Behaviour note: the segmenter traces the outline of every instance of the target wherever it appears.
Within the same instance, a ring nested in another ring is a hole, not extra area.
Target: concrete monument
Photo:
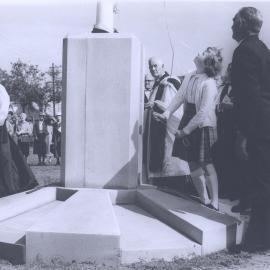
[[[121,34],[93,34],[80,36],[70,36],[64,40],[64,82],[65,94],[63,102],[64,106],[63,131],[64,135],[62,149],[64,149],[62,160],[63,165],[62,172],[62,178],[66,187],[119,188],[136,188],[141,179],[141,156],[143,97],[142,89],[142,48],[140,43],[134,36]]]

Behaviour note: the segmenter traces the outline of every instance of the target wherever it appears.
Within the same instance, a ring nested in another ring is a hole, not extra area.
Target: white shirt
[[[199,127],[200,128],[208,126],[212,127],[216,127],[216,115],[215,111],[217,94],[218,94],[216,82],[213,78],[209,78],[206,74],[197,74],[197,76],[195,72],[187,75],[184,80],[179,90],[172,101],[164,114],[167,118],[184,103],[190,103],[195,104],[196,108],[196,115],[194,116],[183,130],[186,134],[190,134],[194,130]]]
[[[17,129],[17,133],[18,135],[22,134],[26,134],[31,135],[32,133],[32,129],[30,125],[27,121],[23,121],[25,122],[19,122]]]
[[[39,121],[39,130],[42,131],[43,129],[43,125],[44,121]]]
[[[3,126],[6,118],[7,118],[10,102],[10,98],[5,88],[1,85],[0,86],[0,126]]]

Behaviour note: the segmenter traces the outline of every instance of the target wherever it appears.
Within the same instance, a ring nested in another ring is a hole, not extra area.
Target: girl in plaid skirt
[[[216,172],[212,162],[211,148],[217,139],[216,124],[216,117],[215,110],[217,93],[218,93],[215,78],[221,70],[222,64],[222,60],[221,51],[214,47],[209,47],[202,53],[195,57],[194,62],[196,66],[196,71],[186,75],[180,89],[165,112],[162,114],[155,114],[156,118],[163,120],[168,120],[175,110],[184,104],[184,114],[179,125],[179,129],[175,135],[176,137],[174,145],[173,155],[174,155],[189,162],[192,180],[195,187],[200,197],[202,203],[214,209],[218,210],[218,182]]]

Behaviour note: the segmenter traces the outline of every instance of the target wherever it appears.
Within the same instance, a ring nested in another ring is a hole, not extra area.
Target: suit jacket
[[[266,45],[260,40],[257,35],[252,35],[243,41],[234,51],[232,63],[232,91],[235,98],[234,109],[234,116],[237,125],[241,132],[249,139],[266,139],[270,140],[270,52]]]

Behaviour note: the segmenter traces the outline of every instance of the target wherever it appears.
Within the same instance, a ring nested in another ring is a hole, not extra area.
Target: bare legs
[[[218,181],[216,172],[214,166],[210,163],[206,164],[196,163],[190,163],[191,175],[192,180],[196,190],[198,193],[200,197],[201,202],[204,204],[211,204],[214,208],[218,209]],[[210,196],[208,196],[208,191],[209,193]]]
[[[212,206],[218,209],[218,181],[216,172],[214,167],[213,164],[208,164],[204,167],[205,169],[206,185],[210,195],[211,201]]]
[[[210,204],[211,201],[210,200],[207,192],[206,185],[206,180],[204,174],[204,172],[202,168],[197,168],[191,172],[191,175],[192,181],[198,194],[199,194],[201,202],[204,204]]]

